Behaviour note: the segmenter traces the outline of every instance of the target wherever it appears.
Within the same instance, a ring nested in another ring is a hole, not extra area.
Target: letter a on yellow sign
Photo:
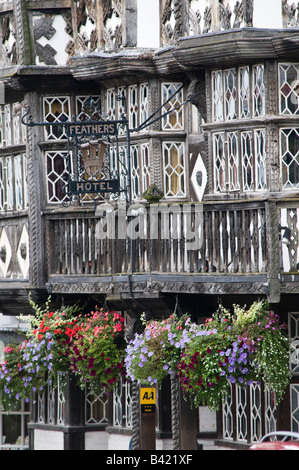
[[[146,405],[151,404],[155,404],[156,402],[156,392],[155,388],[141,388],[140,391],[140,403]]]

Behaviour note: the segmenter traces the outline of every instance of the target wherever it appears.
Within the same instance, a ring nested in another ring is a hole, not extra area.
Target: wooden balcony
[[[46,216],[47,258],[48,279],[52,292],[69,293],[78,292],[129,295],[158,295],[164,292],[195,293],[243,293],[264,294],[268,288],[269,275],[272,271],[269,250],[271,243],[271,231],[269,227],[268,202],[262,200],[251,202],[157,205],[148,207],[138,206],[125,215],[118,210],[108,213],[104,212],[100,215],[86,211],[51,214]]]

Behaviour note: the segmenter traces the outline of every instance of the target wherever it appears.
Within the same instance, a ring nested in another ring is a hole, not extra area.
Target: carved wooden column
[[[281,251],[280,251],[279,228],[278,208],[276,201],[268,201],[266,204],[267,238],[268,266],[268,280],[269,288],[268,299],[269,303],[279,303],[280,301],[281,288],[279,279]]]
[[[37,143],[42,140],[41,135],[42,131],[42,127],[28,128],[28,141],[27,145],[28,167],[28,188],[29,210],[29,247],[30,256],[29,283],[30,287],[40,288],[45,286],[45,267],[44,234],[44,228],[42,216],[43,204],[43,155]],[[31,93],[26,96],[25,101],[30,105],[32,113],[38,121],[39,117],[39,97],[37,93]]]
[[[18,52],[19,56],[18,61],[18,65],[31,65],[33,60],[32,51],[31,36],[28,16],[26,4],[25,0],[14,0],[13,4],[16,26],[16,32],[18,47]]]

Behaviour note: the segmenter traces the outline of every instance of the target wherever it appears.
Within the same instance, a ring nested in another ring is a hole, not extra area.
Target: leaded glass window
[[[138,89],[137,85],[136,85],[129,86],[129,88],[128,113],[129,125],[130,129],[136,129],[138,126],[139,106],[138,99]]]
[[[236,86],[236,72],[234,69],[224,70],[224,92],[225,114],[225,120],[230,120],[235,119],[237,115],[236,106],[237,89]]]
[[[145,83],[140,85],[140,125],[144,123],[148,118],[148,102],[149,88],[147,83]]]
[[[184,143],[174,142],[164,142],[163,145],[164,181],[165,197],[186,197],[186,182],[185,159],[185,147]]]
[[[240,132],[221,132],[213,134],[214,170],[214,186],[216,192],[237,191],[259,191],[267,189],[266,152],[266,134],[265,129],[256,129]]]
[[[242,164],[243,186],[244,191],[249,191],[254,189],[254,165],[253,152],[252,139],[252,135],[251,131],[241,132],[241,142]]]
[[[264,67],[261,63],[252,67],[248,66],[241,67],[237,69],[228,69],[213,71],[211,76],[212,96],[212,122],[230,121],[237,118],[244,119],[248,119],[252,117],[259,117],[265,115],[265,94]]]
[[[237,132],[229,132],[228,135],[228,158],[229,180],[229,191],[240,190],[239,171],[239,164],[238,141]]]
[[[280,97],[279,108],[280,114],[289,115],[295,115],[299,114],[299,63],[294,63],[292,64],[279,64],[279,93]]]
[[[213,136],[214,160],[214,180],[215,188],[216,192],[222,192],[226,191],[226,158],[224,146],[224,133],[218,133]]]
[[[133,145],[132,147],[131,145],[131,175],[132,195],[133,199],[140,197],[140,171],[138,146],[137,145]]]
[[[141,146],[141,150],[142,170],[142,177],[143,189],[142,187],[143,192],[147,190],[149,187],[151,183],[151,166],[150,162],[149,145],[147,144],[142,144]]]
[[[224,117],[224,111],[223,94],[224,96],[223,86],[222,71],[216,71],[212,73],[212,85],[213,107],[213,121],[217,122],[218,121],[223,121]]]
[[[283,189],[295,189],[299,187],[299,128],[282,128],[280,131],[280,143],[281,165],[282,181]]]
[[[49,203],[60,203],[66,198],[65,194],[64,189],[67,182],[69,174],[67,164],[67,151],[50,151],[45,154],[46,160],[47,189],[47,198]]]
[[[162,122],[162,126],[163,130],[183,130],[184,126],[184,106],[182,106],[183,102],[183,89],[179,90],[182,84],[180,83],[162,83],[162,103],[166,103],[163,108],[163,113],[171,111],[171,113],[163,117]]]
[[[86,391],[85,402],[85,424],[88,425],[104,424],[107,425],[108,423],[108,396],[103,388],[102,393],[96,394],[91,392]]]
[[[289,316],[289,336],[292,346],[292,352],[290,356],[290,370],[293,375],[299,376],[299,313],[290,313]]]
[[[253,117],[265,116],[265,94],[264,71],[264,65],[257,65],[253,67],[253,87],[252,91],[253,99]]]
[[[250,74],[249,67],[243,67],[239,69],[239,117],[242,118],[250,118],[251,114],[250,109]]]
[[[255,130],[255,153],[256,157],[255,161],[256,165],[256,190],[263,190],[267,188],[267,182],[266,159],[266,140],[265,129]]]
[[[50,123],[45,128],[45,140],[62,140],[66,139],[66,135],[64,127],[56,126],[52,127],[50,124],[53,123],[71,121],[70,101],[70,97],[63,97],[44,97],[43,102],[43,107],[44,121]]]

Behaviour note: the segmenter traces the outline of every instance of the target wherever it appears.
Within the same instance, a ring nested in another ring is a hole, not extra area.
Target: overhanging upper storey
[[[109,79],[118,78],[124,74],[137,77],[171,74],[193,73],[199,69],[207,68],[232,66],[244,63],[252,63],[263,60],[288,59],[295,59],[298,53],[299,43],[299,28],[278,30],[247,28],[242,28],[181,38],[176,45],[157,50],[123,50],[116,53],[96,52],[86,55],[73,57],[71,61],[71,71],[75,78],[79,80],[92,79],[102,81]]]

